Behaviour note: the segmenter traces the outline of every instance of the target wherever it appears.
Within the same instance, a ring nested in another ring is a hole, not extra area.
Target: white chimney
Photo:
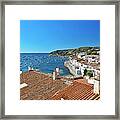
[[[28,71],[31,70],[31,67],[28,66]]]
[[[57,69],[55,70],[57,74],[58,76],[60,72],[59,68],[55,68]]]
[[[55,80],[56,75],[54,71],[53,74],[53,80]]]
[[[22,71],[20,71],[20,74],[22,74]]]

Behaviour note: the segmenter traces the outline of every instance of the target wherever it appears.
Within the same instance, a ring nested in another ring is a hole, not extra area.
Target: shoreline
[[[37,54],[41,54],[40,56],[34,55],[36,56],[31,56],[27,55],[29,56],[25,55],[25,57],[24,54],[35,54],[33,53],[20,53],[23,54],[23,56],[21,55],[20,65],[20,69],[22,72],[26,72],[31,69],[28,68],[34,67],[30,70],[36,70],[38,72],[45,74],[53,74],[54,71],[57,66],[60,70],[60,76],[64,76],[62,77],[70,75],[70,73],[68,69],[66,69],[65,65],[64,67],[64,62],[68,60],[68,57],[64,56],[57,56],[55,55],[56,58],[52,57],[53,58],[49,57],[54,55],[50,55],[49,53],[44,53],[48,55],[47,56],[41,53],[34,53]],[[30,63],[31,61],[31,65]]]

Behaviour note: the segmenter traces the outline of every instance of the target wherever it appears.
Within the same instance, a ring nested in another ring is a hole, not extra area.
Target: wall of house
[[[88,79],[88,83],[93,84],[94,84],[94,80],[90,79]]]
[[[99,94],[101,93],[99,93],[100,91],[100,81],[94,80],[94,93]]]

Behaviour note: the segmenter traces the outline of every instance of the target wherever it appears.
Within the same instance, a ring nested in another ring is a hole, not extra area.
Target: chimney
[[[28,65],[28,71],[32,70],[31,69],[30,65],[29,67]]]
[[[55,80],[56,76],[55,72],[53,72],[53,80]]]
[[[56,75],[59,76],[60,72],[59,68],[56,68],[55,71],[56,71]]]

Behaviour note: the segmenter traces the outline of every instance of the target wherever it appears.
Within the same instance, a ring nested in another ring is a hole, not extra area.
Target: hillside
[[[98,55],[98,51],[100,51],[100,47],[79,47],[81,48],[68,49],[62,50],[58,50],[50,52],[49,55],[58,56],[72,56],[77,54],[81,52],[85,52],[87,55]]]

